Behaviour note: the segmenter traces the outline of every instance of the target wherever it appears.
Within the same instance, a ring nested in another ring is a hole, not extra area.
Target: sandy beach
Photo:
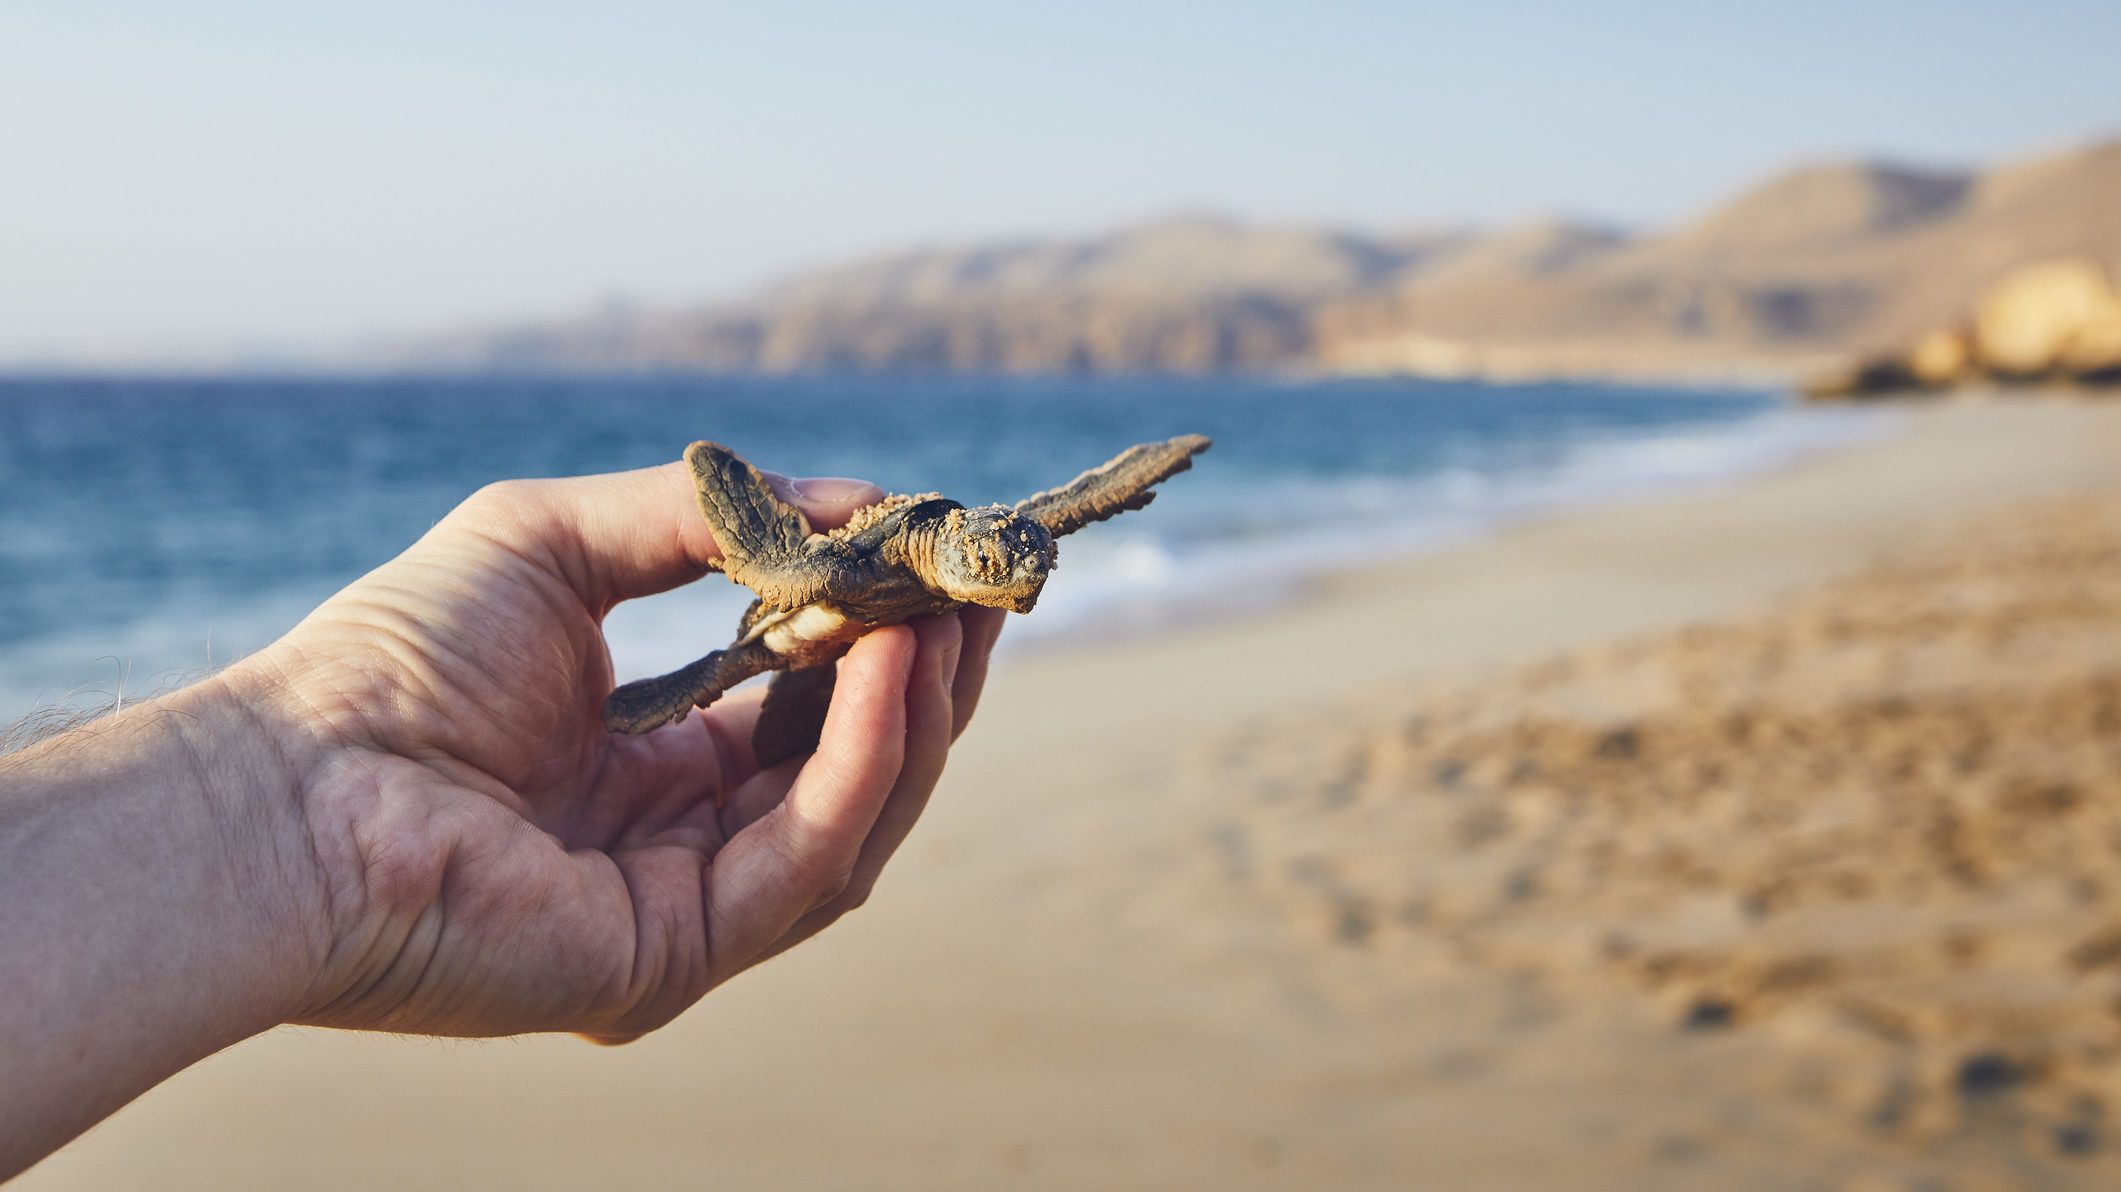
[[[733,982],[663,1033],[614,1051],[559,1038],[443,1043],[285,1028],[197,1065],[27,1175],[22,1189],[1155,1187],[1926,1189],[2115,1186],[2121,1166],[2121,554],[2121,407],[2028,400],[1911,410],[1903,433],[1717,491],[1553,518],[1451,551],[1330,576],[1289,608],[1159,636],[1006,658],[927,818],[867,907],[822,940]]]

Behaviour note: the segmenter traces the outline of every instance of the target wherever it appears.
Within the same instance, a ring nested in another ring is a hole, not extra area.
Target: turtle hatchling
[[[1153,486],[1190,467],[1192,458],[1211,445],[1205,436],[1189,435],[1131,448],[1066,484],[1008,506],[968,507],[935,494],[894,495],[856,511],[844,527],[817,534],[800,511],[779,499],[755,467],[720,443],[694,442],[684,454],[694,476],[699,506],[722,552],[721,570],[757,594],[732,643],[673,673],[620,686],[604,703],[603,722],[614,733],[639,734],[676,721],[751,676],[777,670],[752,737],[758,763],[765,767],[811,752],[817,745],[836,672],[834,664],[862,633],[971,604],[1029,613],[1057,562],[1057,539],[1083,527],[1150,504]]]

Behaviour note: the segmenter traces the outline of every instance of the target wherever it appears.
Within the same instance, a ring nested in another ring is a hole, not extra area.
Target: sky
[[[1650,227],[1696,211],[1798,161],[1861,156],[1967,166],[2121,133],[2121,4],[2029,0],[1963,4],[1899,0],[1700,4],[1100,0],[880,4],[515,0],[307,2],[0,0],[0,367],[200,361],[574,313],[618,295],[652,303],[731,296],[787,270],[923,243],[1084,231],[1181,211],[1382,228],[1501,223],[1561,212]]]

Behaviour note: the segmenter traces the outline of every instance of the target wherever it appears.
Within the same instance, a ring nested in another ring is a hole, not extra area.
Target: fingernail
[[[872,483],[858,479],[842,477],[791,478],[790,485],[798,499],[825,504],[834,504],[857,500],[871,499],[878,490]]]

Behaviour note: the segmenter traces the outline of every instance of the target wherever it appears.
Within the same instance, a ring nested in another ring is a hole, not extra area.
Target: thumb
[[[763,473],[768,483],[782,499],[799,508],[815,528],[829,529],[844,525],[855,511],[880,499],[884,494],[878,486],[867,481],[842,477],[791,478],[772,473]]]
[[[644,469],[563,479],[509,482],[495,487],[481,511],[490,531],[530,539],[525,544],[548,552],[588,605],[600,608],[677,587],[706,573],[723,554],[698,509],[690,467],[681,461]],[[768,472],[767,482],[820,530],[843,526],[855,511],[882,498],[882,489],[865,481],[837,477],[795,479]]]

